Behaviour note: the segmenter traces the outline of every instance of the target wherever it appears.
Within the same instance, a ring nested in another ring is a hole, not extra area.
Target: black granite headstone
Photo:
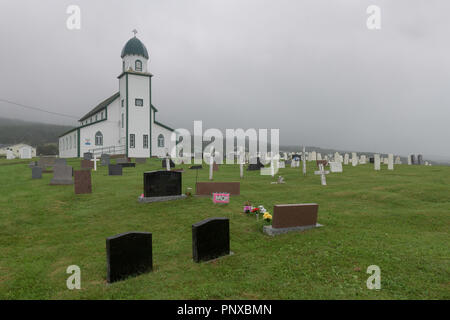
[[[217,258],[221,256],[230,254],[229,218],[210,218],[194,224],[192,226],[192,238],[193,260],[197,262],[205,261]]]
[[[165,169],[167,168],[166,163],[166,159],[163,159],[162,162],[162,168]],[[170,159],[170,168],[174,168],[175,167],[175,163]]]
[[[196,169],[194,170],[203,169],[202,165],[194,165],[188,168],[193,170]]]
[[[374,162],[374,157],[370,157],[369,160],[369,161],[372,165]]]
[[[255,160],[250,160],[250,163],[247,168],[248,171],[254,171],[259,170],[264,167],[264,164],[262,164],[259,157],[257,157],[256,162],[255,164],[254,161]]]
[[[108,169],[108,174],[111,176],[117,175],[122,176],[122,174],[123,170],[121,165],[111,164],[109,164]]]
[[[412,165],[416,164],[415,159],[415,155],[411,154],[413,155],[410,155],[411,163]]]
[[[93,153],[87,152],[83,154],[83,160],[92,160],[93,158]]]
[[[128,277],[152,271],[153,267],[152,254],[152,234],[147,232],[129,232],[110,237],[106,239],[107,263],[107,281],[110,283],[124,279]]]
[[[417,163],[418,165],[422,165],[423,163],[423,157],[420,153],[417,157]]]
[[[129,162],[127,163],[119,163],[118,165],[122,167],[136,167],[136,163],[133,163]]]
[[[153,197],[174,196],[181,195],[182,191],[182,173],[174,171],[153,171],[149,172],[144,172],[144,197]]]

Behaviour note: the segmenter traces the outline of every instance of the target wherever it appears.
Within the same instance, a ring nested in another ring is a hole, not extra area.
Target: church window
[[[124,107],[124,100],[122,98],[121,103],[121,107]]]
[[[135,148],[135,134],[130,134],[130,148]]]
[[[104,145],[103,144],[103,135],[99,130],[95,135],[95,145],[100,146]]]
[[[103,110],[101,113],[101,119],[103,119]]]
[[[122,113],[121,118],[121,127],[124,128],[124,113]]]
[[[72,149],[72,136],[69,136],[69,149]]]
[[[98,121],[98,113],[95,117],[95,121]]]
[[[158,147],[164,147],[164,137],[161,133],[158,137]]]
[[[139,106],[142,107],[143,105],[143,99],[135,99],[135,106]]]
[[[149,135],[145,134],[143,136],[143,148],[146,149],[148,148],[148,136]]]
[[[135,70],[138,71],[142,71],[142,62],[140,60],[136,60],[135,65]]]

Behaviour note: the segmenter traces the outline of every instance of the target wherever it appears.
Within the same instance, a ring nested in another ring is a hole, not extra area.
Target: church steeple
[[[121,53],[122,63],[122,71],[147,72],[147,65],[149,57],[148,52],[145,46],[136,36],[137,30],[133,29],[134,37],[129,40],[128,41],[123,48]]]

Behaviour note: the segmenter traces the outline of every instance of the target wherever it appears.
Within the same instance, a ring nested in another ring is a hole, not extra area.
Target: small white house
[[[152,103],[152,75],[148,70],[149,55],[145,46],[135,35],[124,46],[121,54],[122,62],[122,70],[118,78],[118,91],[100,103],[80,119],[77,127],[65,133],[59,137],[59,154],[60,158],[82,157],[85,152],[91,152],[97,155],[105,153],[110,154],[123,154],[129,157],[147,157],[156,156],[163,157],[171,151],[171,135],[174,130],[156,120],[157,109]]]
[[[0,156],[5,156],[9,159],[17,158],[24,159],[31,159],[32,157],[36,157],[36,148],[33,147],[23,143],[18,144],[1,146],[0,150]]]

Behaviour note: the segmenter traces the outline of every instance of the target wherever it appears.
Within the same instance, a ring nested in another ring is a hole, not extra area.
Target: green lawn
[[[52,174],[44,174],[43,180],[31,180],[31,171],[26,164],[4,165],[8,160],[0,160],[0,299],[450,299],[450,167],[397,165],[392,172],[383,164],[381,172],[375,172],[372,165],[344,166],[344,173],[327,175],[328,186],[320,186],[320,177],[313,174],[313,163],[309,163],[307,177],[302,177],[301,168],[279,169],[287,183],[283,185],[273,185],[271,176],[260,176],[258,172],[246,172],[241,184],[241,196],[232,197],[229,206],[214,205],[209,197],[195,197],[171,202],[144,204],[138,203],[137,198],[143,191],[143,171],[160,169],[161,161],[153,159],[146,164],[124,169],[124,176],[108,176],[104,167],[93,173],[93,194],[75,196],[73,186],[49,186]],[[106,285],[106,261],[105,238],[132,230],[153,232],[154,271],[110,285]],[[247,199],[254,205],[264,205],[271,213],[274,204],[315,202],[319,204],[319,222],[325,227],[303,232],[270,237],[262,233],[263,221],[244,215],[241,208]],[[192,260],[191,224],[209,217],[230,217],[231,249],[235,254],[209,263],[196,264]],[[81,268],[81,290],[68,290],[66,286],[66,267],[74,264]],[[239,166],[222,165],[214,177],[215,181],[239,181]],[[381,269],[381,290],[367,290],[368,265],[378,265]],[[183,190],[195,186],[196,170],[186,170],[183,174]],[[208,181],[208,169],[198,171],[198,181]],[[77,170],[80,166],[80,160],[74,159],[68,162]]]

